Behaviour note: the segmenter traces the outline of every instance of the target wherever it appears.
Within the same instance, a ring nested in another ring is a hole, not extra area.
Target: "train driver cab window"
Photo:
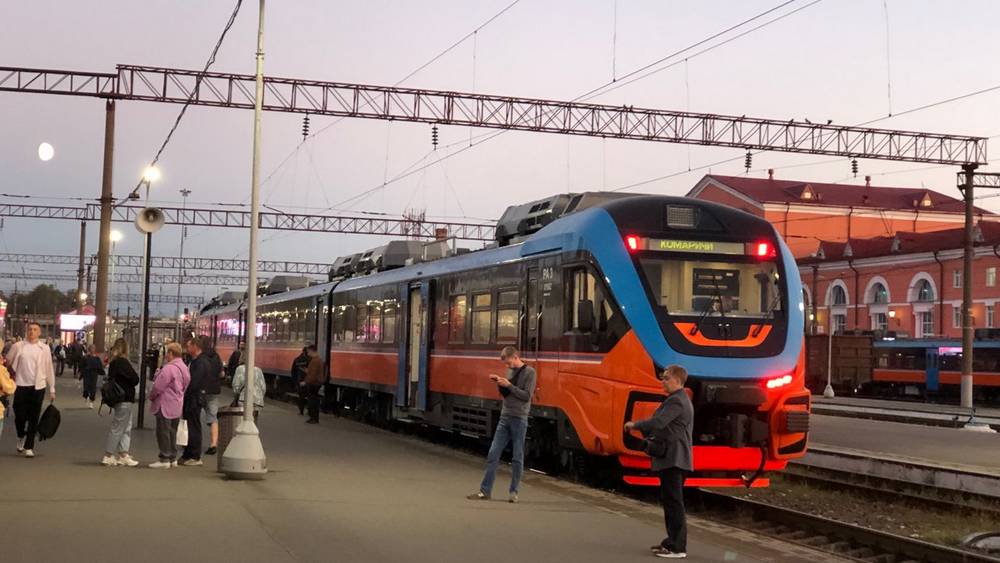
[[[581,267],[570,270],[566,279],[568,279],[567,328],[569,332],[582,333],[605,334],[609,332],[609,328],[620,323],[619,315],[606,296],[604,287],[589,269]]]
[[[503,290],[498,293],[497,302],[496,339],[497,343],[516,343],[518,335],[519,307],[518,293],[517,290]]]
[[[476,343],[490,343],[492,320],[492,295],[489,293],[473,294],[472,313],[472,329],[471,342]]]
[[[466,295],[455,295],[451,297],[448,317],[449,321],[448,338],[448,342],[464,342],[466,333],[467,299]]]

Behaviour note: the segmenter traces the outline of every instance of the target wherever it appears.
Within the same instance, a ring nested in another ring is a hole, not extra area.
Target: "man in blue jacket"
[[[626,431],[639,430],[647,440],[647,451],[652,457],[652,469],[660,479],[661,502],[663,507],[667,537],[651,549],[656,557],[677,559],[686,558],[687,529],[683,499],[683,487],[686,476],[693,468],[692,457],[693,406],[684,388],[688,373],[682,366],[673,365],[667,367],[658,377],[667,396],[650,419],[625,424]]]

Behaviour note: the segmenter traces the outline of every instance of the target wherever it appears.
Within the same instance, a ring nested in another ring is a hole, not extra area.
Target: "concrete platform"
[[[57,404],[63,412],[62,428],[54,440],[38,443],[34,460],[15,455],[13,425],[8,424],[0,441],[0,512],[4,525],[0,557],[5,562],[101,562],[132,559],[147,563],[336,561],[430,563],[464,561],[480,563],[554,561],[593,562],[652,561],[647,547],[662,538],[662,515],[656,507],[536,474],[527,475],[518,505],[504,503],[509,473],[504,469],[498,479],[498,501],[466,501],[463,496],[476,490],[482,473],[482,458],[341,419],[324,417],[318,426],[306,425],[291,405],[268,403],[259,422],[271,472],[263,482],[229,482],[214,472],[214,458],[204,467],[163,470],[99,466],[109,420],[86,408],[73,381],[62,379]],[[787,563],[841,561],[835,557],[692,517],[688,561],[780,562]],[[135,430],[132,455],[148,464],[156,455],[152,430]]]
[[[812,409],[813,413],[840,416],[868,418],[879,420],[955,428],[964,426],[971,418],[968,410],[955,405],[849,397],[826,398],[821,395],[813,395],[812,400]],[[1000,430],[1000,409],[987,407],[976,407],[976,421],[989,426],[996,430]]]
[[[1000,434],[988,434],[956,428],[948,428],[869,419],[813,414],[811,423],[810,446],[838,448],[879,458],[894,457],[930,465],[936,464],[964,471],[1000,475]]]

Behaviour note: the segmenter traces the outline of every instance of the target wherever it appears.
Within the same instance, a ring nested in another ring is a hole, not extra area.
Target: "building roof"
[[[847,242],[831,241],[820,241],[817,249],[813,256],[798,260],[800,264],[855,259],[870,258],[900,254],[909,254],[958,249],[964,247],[964,227],[931,232],[899,232],[893,237],[877,237],[862,239],[851,239]],[[976,246],[1000,246],[1000,223],[989,221],[982,221],[976,224],[974,235]]]
[[[837,207],[861,207],[888,210],[911,211],[916,210],[933,212],[964,213],[964,201],[930,189],[810,182],[798,180],[780,180],[772,178],[756,178],[737,176],[709,175],[705,177],[759,203],[766,203],[832,206]],[[993,215],[988,211],[977,207],[977,213]]]

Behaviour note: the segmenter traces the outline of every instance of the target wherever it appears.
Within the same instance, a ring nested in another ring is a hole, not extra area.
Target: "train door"
[[[430,291],[431,285],[429,281],[406,286],[404,309],[406,313],[405,325],[406,337],[401,345],[403,350],[397,399],[397,405],[422,410],[427,409],[430,337],[430,314],[431,308]]]
[[[935,393],[939,391],[939,376],[940,372],[939,349],[931,347],[925,350],[926,368],[926,391]]]
[[[309,331],[316,335],[313,341],[306,344],[316,344],[320,358],[323,362],[323,365],[330,366],[330,360],[331,349],[329,337],[331,326],[329,320],[330,316],[329,314],[330,308],[328,305],[330,296],[332,292],[316,296],[314,306],[315,316],[313,320],[313,325]]]
[[[537,363],[539,350],[541,322],[541,305],[539,289],[539,270],[536,266],[528,269],[522,321],[522,332],[520,346],[524,359]]]

